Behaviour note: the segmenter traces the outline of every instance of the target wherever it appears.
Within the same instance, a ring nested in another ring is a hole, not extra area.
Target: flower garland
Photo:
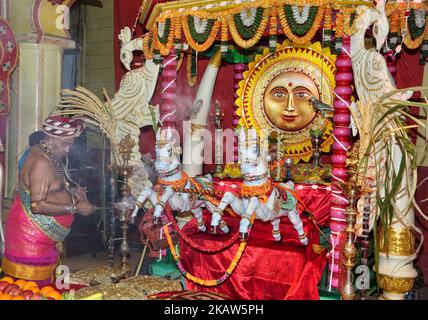
[[[407,31],[409,30],[408,25],[408,17],[411,13],[406,9],[404,10],[400,10],[400,24],[402,36],[404,37],[404,44],[410,49],[415,49],[421,46],[424,36],[421,35],[420,37],[413,39],[412,40],[411,32]],[[424,29],[424,33],[425,35],[428,31],[428,23],[426,23]]]
[[[225,242],[223,242],[219,245],[215,246],[214,248],[210,247],[204,247],[192,240],[185,234],[182,231],[179,227],[174,217],[168,207],[165,210],[167,217],[172,224],[173,228],[183,240],[193,248],[201,252],[212,253],[217,253],[225,249],[230,247],[232,245],[238,240],[239,236],[239,231],[234,234],[230,239]]]
[[[221,42],[220,47],[223,58],[225,56],[228,50],[228,26],[227,22],[223,17],[221,20]]]
[[[180,179],[176,180],[169,181],[158,178],[158,184],[159,184],[163,186],[170,186],[174,188],[184,188],[188,180],[188,177],[186,173],[184,172],[182,172],[182,176]]]
[[[275,7],[271,8],[269,24],[269,47],[271,51],[271,52],[275,51],[277,43],[277,29],[278,25],[277,12]]]
[[[219,29],[221,24],[219,20],[215,20],[213,25],[206,40],[202,43],[198,43],[192,36],[192,33],[189,27],[188,18],[186,15],[182,20],[182,26],[185,37],[190,47],[196,51],[201,52],[203,52],[209,49],[216,39]],[[202,16],[198,18],[206,18]],[[202,38],[203,37],[199,38],[201,40]]]
[[[210,34],[214,24],[215,20],[214,19],[202,20],[204,21],[200,24],[204,24],[204,28],[196,28],[195,23],[196,21],[200,20],[197,16],[193,17],[194,16],[187,16],[187,21],[189,29],[191,33],[192,38],[198,43],[204,43],[208,38]],[[195,29],[200,29],[198,30]]]
[[[144,36],[143,41],[143,49],[144,55],[146,59],[153,59],[153,50],[152,43],[153,45],[152,33],[148,33]]]
[[[294,44],[299,45],[303,45],[309,42],[314,36],[317,31],[320,24],[321,20],[324,15],[324,8],[321,6],[319,6],[314,20],[308,32],[303,36],[299,36],[293,33],[286,16],[285,7],[281,10],[279,10],[279,16],[281,25],[284,33]]]
[[[393,51],[397,48],[399,39],[398,33],[399,29],[399,22],[400,14],[398,10],[393,10],[390,16],[390,27],[389,34],[387,40],[387,45],[390,50]]]
[[[313,6],[310,7],[305,5],[304,9],[308,8],[307,13],[308,11],[307,17],[305,20],[297,18],[296,17],[294,8],[297,6],[285,5],[283,9],[285,13],[285,16],[287,20],[287,24],[289,25],[291,30],[295,35],[302,36],[308,33],[314,25],[315,18],[317,14],[319,7]],[[298,21],[304,21],[301,23]],[[315,26],[318,28],[318,24]]]
[[[165,27],[164,34],[160,38],[158,31],[158,27],[156,23],[154,24],[153,31],[153,35],[158,48],[160,52],[160,54],[164,56],[169,55],[171,49],[173,45],[175,32],[171,32],[170,27],[171,22],[170,19],[166,19],[165,23]],[[165,33],[167,33],[167,37],[166,38]],[[160,20],[159,23],[163,23]]]
[[[272,192],[274,185],[271,178],[269,178],[266,182],[260,185],[256,186],[250,186],[243,183],[241,186],[240,191],[240,195],[243,197],[251,197],[255,196],[259,197],[262,201],[263,202],[267,202],[268,197],[269,197]]]
[[[241,5],[219,12],[207,12],[199,10],[186,9],[181,11],[173,10],[165,13],[158,17],[151,30],[155,44],[152,49],[156,57],[159,49],[162,55],[167,55],[172,41],[176,49],[181,48],[181,32],[174,23],[174,19],[179,19],[186,40],[194,50],[200,52],[208,50],[217,38],[218,30],[221,26],[221,51],[224,56],[228,49],[228,34],[229,30],[235,43],[242,48],[248,48],[256,45],[262,36],[269,22],[269,32],[270,48],[272,49],[276,41],[274,28],[275,20],[279,18],[284,34],[296,45],[303,45],[309,43],[323,22],[323,46],[328,46],[334,31],[336,39],[336,47],[340,47],[342,35],[351,35],[351,28],[355,12],[355,6],[347,7],[340,7],[336,15],[334,30],[332,30],[332,1],[326,0],[296,0],[291,2],[287,0],[281,0],[267,1],[260,0],[252,3],[247,3],[243,10]],[[422,13],[417,9],[428,11],[425,3],[413,3],[409,5],[412,11],[406,9],[407,3],[395,3],[387,5],[387,10],[391,17],[391,35],[400,28],[406,45],[411,49],[420,46],[427,32],[427,19],[422,19]],[[167,19],[171,19],[170,28],[180,32],[173,40],[168,37],[172,31],[168,31]],[[163,33],[159,32],[158,22],[165,23],[165,29]],[[411,16],[409,20],[403,16],[407,10]],[[210,32],[208,32],[210,20],[214,21]],[[303,11],[299,11],[298,7],[303,7]],[[425,28],[421,27],[425,21]]]
[[[408,25],[410,33],[410,36],[414,39],[421,37],[423,34],[425,29],[426,19],[426,12],[421,9],[417,9],[411,8],[410,10],[410,14],[408,17]],[[423,18],[417,19],[416,14],[420,14],[421,10],[423,15]],[[418,21],[421,20],[423,21]]]
[[[327,6],[324,13],[323,33],[322,38],[322,43],[323,47],[330,47],[331,43],[332,29],[332,11],[330,6]]]
[[[227,16],[226,18],[228,25],[229,29],[233,39],[237,45],[243,48],[250,48],[257,44],[263,34],[268,22],[269,18],[269,10],[261,8],[262,14],[259,22],[257,17],[251,29],[244,32],[245,29],[238,29],[237,22],[239,26],[240,14],[236,14],[232,16]],[[254,31],[254,36],[250,37],[253,31]]]
[[[240,36],[245,40],[252,39],[255,35],[260,25],[263,15],[265,9],[260,7],[256,8],[250,8],[249,10],[256,9],[254,14],[253,19],[248,19],[251,21],[244,20],[242,19],[243,13],[248,12],[244,7],[240,13],[233,15],[234,22],[238,31]]]
[[[175,21],[174,26],[174,46],[176,55],[179,56],[181,49],[181,43],[182,33],[181,24],[181,20],[177,18],[175,18],[174,21]]]
[[[221,277],[217,279],[204,280],[193,275],[186,271],[180,260],[180,258],[176,251],[167,225],[164,224],[163,229],[165,235],[172,255],[175,262],[180,272],[189,280],[203,286],[215,286],[222,283],[229,278],[229,277],[233,272],[238,264],[247,245],[247,240],[240,243],[238,250],[235,256],[229,266]],[[250,224],[248,228],[248,236],[250,235],[256,216],[254,212],[250,219]]]
[[[190,87],[194,87],[196,85],[197,77],[196,58],[196,56],[192,48],[189,48],[188,52],[187,53],[186,72],[186,76],[188,84]]]

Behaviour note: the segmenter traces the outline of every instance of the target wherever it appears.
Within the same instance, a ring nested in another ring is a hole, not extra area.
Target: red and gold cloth
[[[329,226],[330,218],[331,196],[331,189],[329,185],[301,184],[295,183],[295,191],[305,206],[307,210],[315,216],[316,221],[319,226]],[[239,187],[242,182],[241,180],[233,179],[224,179],[222,180],[216,179],[214,184],[216,191],[223,194],[228,191],[229,191],[239,196]]]
[[[283,238],[281,242],[274,241],[272,235],[272,224],[256,220],[247,247],[233,274],[223,283],[215,287],[202,287],[186,279],[186,289],[222,293],[235,299],[252,300],[314,300],[319,299],[317,284],[320,280],[326,261],[326,250],[320,250],[318,232],[311,222],[303,218],[304,228],[309,240],[309,246],[303,246],[300,242],[296,231],[286,217],[281,220],[280,229]],[[239,241],[235,243],[228,249],[216,254],[208,254],[197,251],[181,239],[180,244],[180,258],[185,269],[192,274],[203,279],[216,279],[221,277],[236,253],[239,245]],[[225,241],[239,229],[240,218],[224,217],[231,230],[231,234],[227,235],[220,234],[216,236],[211,234],[198,232],[197,224],[194,219],[183,227],[183,231],[196,242],[208,246],[214,246]],[[207,224],[210,218],[207,214],[204,218]]]

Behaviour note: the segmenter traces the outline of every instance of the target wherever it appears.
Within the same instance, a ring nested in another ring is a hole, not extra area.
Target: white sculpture
[[[163,189],[162,194],[158,200],[158,195],[152,188],[146,187],[137,198],[137,203],[132,216],[135,217],[140,207],[148,200],[155,206],[154,215],[155,223],[158,223],[165,206],[168,203],[172,210],[177,210],[181,212],[191,211],[198,223],[198,228],[201,232],[205,232],[206,228],[202,216],[204,206],[211,212],[216,209],[215,205],[207,201],[198,199],[196,193],[182,192],[176,191],[175,188],[187,189],[195,191],[197,186],[212,186],[211,178],[209,175],[195,179],[189,178],[181,169],[181,165],[179,157],[181,150],[173,137],[172,130],[169,128],[165,130],[158,130],[156,137],[156,155],[155,168],[159,175],[158,183]],[[229,230],[228,227],[224,224],[222,231],[228,234]]]
[[[144,188],[152,185],[149,179],[139,151],[139,144],[140,128],[149,125],[156,126],[159,118],[159,106],[151,106],[150,101],[155,90],[160,67],[151,60],[146,60],[144,66],[128,72],[122,78],[119,89],[115,94],[114,98],[110,100],[104,90],[107,102],[103,102],[94,94],[85,88],[77,87],[76,91],[68,90],[63,90],[59,108],[55,113],[64,115],[81,116],[88,118],[106,133],[114,150],[123,137],[129,134],[136,144],[131,155],[129,165],[133,167],[133,176],[128,180],[132,195],[136,196],[141,193]],[[119,36],[121,43],[121,61],[129,71],[133,56],[132,52],[136,50],[143,50],[138,39],[132,41],[130,29],[126,27]],[[115,162],[120,164],[120,156],[114,152]]]
[[[384,201],[391,187],[391,182],[400,171],[401,160],[405,159],[404,175],[397,192],[391,201],[394,213],[389,225],[383,227],[388,229],[387,233],[389,238],[389,254],[380,244],[380,251],[378,276],[379,284],[384,290],[384,297],[391,299],[404,299],[403,288],[411,287],[409,280],[417,276],[412,262],[415,258],[414,245],[414,238],[410,230],[414,228],[414,212],[412,204],[414,193],[411,189],[415,180],[414,173],[410,167],[411,156],[403,153],[398,140],[403,134],[398,121],[399,116],[397,112],[384,116],[397,102],[405,101],[412,95],[412,91],[404,92],[396,92],[395,82],[388,70],[384,57],[378,52],[384,44],[389,28],[388,21],[385,14],[385,1],[378,1],[376,9],[363,6],[358,7],[354,24],[355,32],[351,37],[351,56],[353,68],[355,85],[359,101],[351,106],[353,121],[360,134],[360,146],[359,151],[361,163],[366,162],[358,172],[358,177],[367,188],[358,202],[359,215],[356,222],[357,236],[362,234],[363,208],[370,211],[370,230],[373,226],[373,221],[379,217],[378,197]],[[366,29],[373,24],[373,33],[376,39],[376,49],[367,50],[364,45],[364,37]],[[369,155],[366,154],[370,143],[376,139],[377,143],[371,146]],[[382,130],[382,138],[374,136],[380,132],[376,130]]]
[[[271,221],[273,228],[273,236],[276,241],[280,241],[281,237],[279,226],[281,217],[287,216],[295,229],[302,244],[307,245],[308,239],[303,229],[303,224],[299,216],[297,209],[297,199],[292,196],[293,195],[285,190],[294,190],[294,184],[289,182],[275,186],[269,176],[268,170],[267,157],[261,150],[258,139],[259,139],[255,129],[248,129],[248,139],[245,130],[240,130],[239,141],[239,150],[241,165],[241,173],[244,178],[241,188],[241,193],[242,199],[236,196],[231,192],[226,192],[221,200],[217,210],[213,213],[211,224],[214,230],[221,220],[223,211],[229,204],[235,212],[241,216],[240,226],[239,230],[242,240],[246,240],[247,238],[251,215],[255,212],[257,218],[263,221]],[[249,191],[248,193],[242,190]]]

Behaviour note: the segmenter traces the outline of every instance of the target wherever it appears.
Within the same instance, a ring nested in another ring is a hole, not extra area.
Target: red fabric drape
[[[127,26],[132,30],[132,28],[135,22],[140,8],[143,0],[114,0],[114,50],[115,72],[115,81],[116,91],[119,87],[121,78],[126,71],[120,60],[120,42],[118,38],[117,38],[120,33],[121,29]],[[137,25],[134,36],[138,36],[143,34],[143,26],[138,22]]]
[[[328,226],[330,221],[331,189],[324,185],[295,184],[295,190],[308,211],[313,214],[318,225],[323,226]],[[228,191],[237,194],[240,185],[242,181],[234,179],[222,179],[224,180],[215,179],[215,183],[214,185],[215,189],[223,194]]]
[[[318,254],[313,251],[312,244],[319,244],[319,235],[313,224],[304,219],[304,227],[309,239],[309,245],[305,247],[299,241],[296,232],[286,217],[281,220],[280,228],[283,239],[279,242],[274,241],[272,237],[272,225],[268,222],[256,221],[254,225],[246,248],[233,274],[223,283],[214,287],[204,287],[186,280],[186,290],[198,290],[226,294],[234,299],[255,300],[312,300],[319,299],[317,286],[326,263],[325,250]],[[235,256],[239,245],[239,241],[235,242],[231,247],[219,253],[213,254],[202,253],[189,246],[185,241],[180,240],[180,255],[184,268],[193,275],[203,279],[216,279],[221,277]],[[196,219],[192,219],[182,230],[195,241],[205,246],[211,246],[228,240],[231,235],[220,234],[215,236],[208,233],[201,233],[197,231]],[[239,218],[225,217],[232,234],[239,231]],[[205,216],[207,222],[209,217]]]

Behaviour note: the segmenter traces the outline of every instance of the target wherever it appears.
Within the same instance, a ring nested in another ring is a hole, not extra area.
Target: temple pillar
[[[62,75],[63,53],[64,49],[71,49],[75,47],[74,41],[70,39],[67,28],[68,9],[75,0],[54,1],[50,0],[14,0],[9,2],[10,25],[15,32],[19,48],[19,64],[12,76],[12,86],[11,107],[7,129],[6,157],[7,161],[5,197],[11,198],[16,182],[16,169],[17,161],[28,144],[29,135],[35,131],[40,130],[44,119],[55,109],[60,97]]]
[[[331,217],[330,225],[332,250],[329,257],[329,271],[328,284],[329,290],[333,288],[338,288],[339,284],[340,248],[340,235],[346,226],[345,210],[349,202],[344,194],[341,184],[348,181],[348,173],[346,167],[347,151],[351,145],[351,133],[349,128],[350,122],[350,112],[348,107],[351,103],[353,75],[352,70],[352,63],[350,55],[350,36],[344,36],[341,54],[339,54],[335,63],[337,70],[335,77],[336,82],[334,106],[335,113],[333,119],[333,123],[334,127],[333,131],[334,141],[332,148],[333,153],[332,158],[332,180],[331,187],[332,191],[331,210],[330,209]]]

